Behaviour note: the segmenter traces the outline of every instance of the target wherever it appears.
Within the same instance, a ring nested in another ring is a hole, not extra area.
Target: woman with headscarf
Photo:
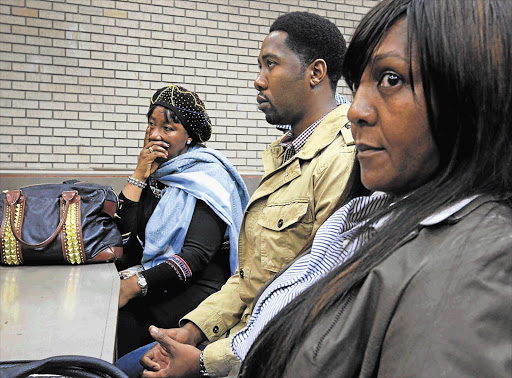
[[[237,267],[237,244],[239,230],[244,210],[249,198],[244,182],[230,162],[220,153],[203,145],[211,136],[212,125],[203,103],[196,93],[176,85],[170,85],[156,91],[151,99],[147,116],[148,122],[144,142],[136,167],[119,196],[121,205],[118,214],[118,225],[124,236],[124,257],[116,263],[121,276],[117,341],[119,357],[151,341],[147,327],[155,322],[163,327],[177,327],[180,318],[221,287]]]
[[[348,115],[357,150],[356,164],[336,210],[318,230],[311,246],[271,279],[259,294],[246,327],[233,336],[231,347],[242,362],[240,371],[233,370],[231,376],[258,377],[510,377],[512,362],[512,69],[512,7],[507,0],[382,0],[364,17],[351,39],[343,64],[343,76],[355,94]],[[166,332],[151,326],[150,331],[159,344],[142,356],[143,377],[178,377],[196,359],[189,346],[173,340]],[[202,376],[208,376],[208,367],[201,355],[195,366]]]

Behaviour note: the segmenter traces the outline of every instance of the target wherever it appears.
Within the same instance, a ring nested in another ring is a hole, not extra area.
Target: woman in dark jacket
[[[211,136],[211,123],[201,100],[195,93],[174,84],[157,90],[152,97],[147,115],[148,123],[143,148],[140,153],[137,166],[120,195],[121,206],[117,214],[118,225],[124,235],[124,258],[116,263],[122,279],[120,290],[117,340],[119,356],[150,342],[148,326],[155,323],[168,328],[177,327],[180,318],[221,287],[237,267],[237,247],[238,235],[243,213],[249,197],[243,180],[232,165],[222,154],[203,145]]]
[[[354,92],[354,99],[348,114],[357,148],[357,162],[351,182],[340,201],[341,206],[318,231],[311,248],[269,284],[258,299],[247,327],[235,335],[231,346],[242,361],[241,377],[510,377],[512,366],[512,73],[512,8],[507,0],[384,0],[366,15],[354,34],[344,61],[344,77]],[[170,341],[157,332],[163,345]]]

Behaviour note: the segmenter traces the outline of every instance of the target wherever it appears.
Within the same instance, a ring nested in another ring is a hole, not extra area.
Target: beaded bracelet
[[[137,187],[143,189],[147,186],[147,183],[141,181],[136,179],[131,176],[130,175],[127,179],[127,181],[128,183]]]
[[[203,350],[200,355],[200,367],[199,376],[202,377],[211,377],[208,373],[204,364],[204,350]]]

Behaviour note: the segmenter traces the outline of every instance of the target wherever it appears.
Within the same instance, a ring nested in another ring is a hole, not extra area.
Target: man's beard
[[[269,112],[265,114],[266,120],[268,123],[274,125],[285,124],[290,123],[285,121],[281,114],[280,114],[272,107],[270,111]]]

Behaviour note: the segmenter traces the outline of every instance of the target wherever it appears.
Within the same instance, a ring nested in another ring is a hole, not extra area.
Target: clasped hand
[[[190,344],[191,342],[189,331],[183,328],[168,329],[166,330],[151,326],[149,329],[151,335],[158,343],[143,356],[140,361],[141,364],[145,369],[141,377],[198,377],[200,368],[199,361],[201,351],[193,345]]]

